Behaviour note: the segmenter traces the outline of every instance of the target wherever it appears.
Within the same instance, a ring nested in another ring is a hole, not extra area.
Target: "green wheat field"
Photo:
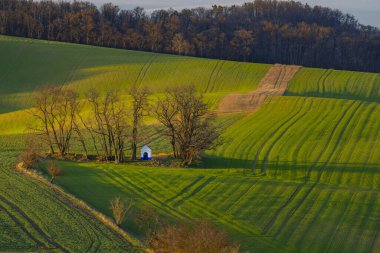
[[[132,215],[146,205],[153,207],[165,221],[173,222],[182,220],[206,218],[228,233],[231,239],[240,243],[242,252],[380,252],[380,74],[302,68],[291,81],[284,96],[268,98],[258,111],[218,115],[218,120],[223,125],[225,142],[215,150],[206,152],[202,163],[192,168],[180,168],[148,167],[141,163],[121,165],[65,161],[59,162],[65,174],[55,182],[64,189],[110,217],[109,200],[116,196],[134,200],[133,212],[121,226],[135,237],[142,238],[145,233],[135,222]],[[91,87],[101,91],[112,88],[124,94],[133,84],[146,85],[152,90],[151,101],[162,95],[166,88],[181,85],[194,84],[214,109],[226,94],[254,91],[272,65],[223,61],[95,47],[0,36],[0,251],[39,251],[49,249],[55,252],[124,252],[133,250],[133,243],[118,236],[99,221],[72,205],[56,194],[52,188],[17,172],[14,168],[20,153],[24,148],[23,135],[28,122],[33,120],[29,112],[33,102],[33,93],[36,88],[48,84],[68,86],[82,94]],[[149,144],[155,154],[169,152],[171,148],[156,129],[153,119],[145,129],[147,136],[143,144]]]

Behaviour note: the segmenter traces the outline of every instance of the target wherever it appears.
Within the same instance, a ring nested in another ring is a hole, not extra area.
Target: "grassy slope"
[[[100,222],[82,211],[72,206],[67,201],[56,195],[50,188],[36,181],[21,175],[14,170],[14,165],[17,160],[18,152],[20,145],[15,138],[0,137],[0,250],[1,251],[15,251],[19,252],[34,251],[42,251],[47,250],[57,252],[102,252],[119,251],[128,252],[132,250],[129,242],[112,232]]]

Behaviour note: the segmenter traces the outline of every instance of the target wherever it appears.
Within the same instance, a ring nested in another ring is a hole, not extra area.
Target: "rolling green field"
[[[145,232],[137,226],[134,215],[146,204],[152,206],[166,221],[174,222],[179,220],[205,218],[212,220],[219,227],[227,231],[231,238],[241,244],[242,252],[379,252],[380,242],[380,74],[302,68],[291,81],[285,96],[268,98],[257,112],[248,113],[217,115],[224,128],[224,144],[215,150],[206,152],[202,163],[193,168],[177,168],[147,167],[143,163],[117,165],[111,164],[60,162],[65,174],[55,182],[63,188],[105,214],[110,215],[109,200],[117,196],[133,199],[135,204],[132,212],[121,226],[141,238]],[[99,89],[113,88],[125,93],[132,84],[148,85],[154,93],[152,99],[160,95],[166,87],[194,83],[214,108],[225,94],[254,90],[271,65],[253,64],[212,60],[102,48],[15,38],[1,36],[0,43],[0,75],[0,229],[0,247],[0,251],[31,251],[49,247],[75,252],[94,251],[122,251],[130,245],[116,236],[98,222],[55,196],[51,189],[12,170],[22,146],[22,133],[30,116],[27,111],[35,88],[44,84],[65,84],[83,94],[90,86]],[[142,142],[150,144],[154,154],[171,151],[168,144],[155,125],[144,128],[145,137]],[[76,237],[81,244],[69,240]]]

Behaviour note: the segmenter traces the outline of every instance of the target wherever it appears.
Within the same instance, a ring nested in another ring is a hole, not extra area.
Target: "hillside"
[[[12,211],[13,217],[0,211],[0,227],[13,227],[6,234],[0,232],[0,250],[38,250],[38,240],[47,247],[54,245],[48,238],[74,252],[84,252],[89,247],[119,251],[128,244],[108,231],[105,227],[55,196],[54,192],[32,180],[16,173],[12,168],[23,145],[22,134],[30,115],[26,110],[31,107],[34,89],[47,83],[57,85],[63,84],[73,88],[83,94],[90,87],[102,90],[113,88],[124,94],[132,84],[148,85],[153,92],[150,100],[162,95],[166,87],[194,83],[216,111],[226,100],[232,103],[231,109],[218,114],[218,122],[222,123],[224,143],[215,150],[206,152],[202,163],[193,168],[148,167],[143,164],[112,164],[60,162],[66,174],[55,181],[66,190],[107,215],[111,215],[108,201],[116,195],[134,199],[134,212],[141,210],[146,204],[154,208],[164,220],[172,222],[192,218],[208,218],[227,231],[231,238],[239,242],[243,251],[256,252],[377,252],[380,245],[379,193],[380,173],[380,74],[304,68],[289,72],[285,66],[233,62],[112,49],[7,37],[2,36],[0,40],[1,68],[5,69],[0,78],[0,188],[7,189],[0,192],[0,207]],[[170,150],[169,144],[153,123],[146,127],[143,142],[149,144],[155,154]],[[254,97],[257,93],[266,95],[257,106],[235,110],[242,100],[229,98]],[[80,226],[85,227],[95,244],[73,244],[69,233],[78,238],[84,238]],[[141,238],[145,233],[135,222],[132,216],[121,225]],[[73,229],[61,238],[56,237],[64,227]],[[63,224],[56,224],[56,215]],[[25,189],[31,189],[24,199]],[[13,249],[8,245],[20,243]],[[15,224],[14,216],[21,221]],[[18,233],[25,234],[17,240]]]
[[[255,89],[261,79],[269,69],[271,65],[213,60],[169,55],[86,46],[64,43],[60,43],[0,36],[0,66],[2,70],[0,78],[0,113],[4,113],[31,107],[31,95],[37,87],[48,84],[55,85],[67,85],[82,93],[91,88],[102,90],[106,88],[126,92],[129,87],[134,84],[143,84],[147,86],[154,92],[163,92],[165,88],[176,85],[195,84],[200,91],[209,94],[210,98],[215,100],[230,92],[245,92]]]

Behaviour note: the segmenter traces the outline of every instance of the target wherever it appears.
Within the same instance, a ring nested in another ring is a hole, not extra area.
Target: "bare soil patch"
[[[241,112],[248,111],[252,111],[256,109],[270,96],[283,96],[287,88],[290,81],[294,76],[300,69],[300,66],[275,64],[267,73],[261,81],[257,90],[244,94],[230,94],[224,97],[220,103],[217,112],[222,113]]]

